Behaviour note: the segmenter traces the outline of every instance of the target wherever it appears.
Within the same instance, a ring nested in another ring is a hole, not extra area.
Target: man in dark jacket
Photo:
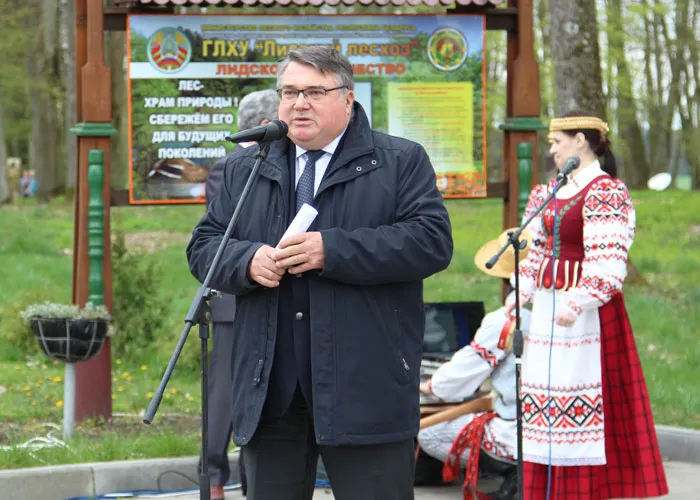
[[[230,476],[230,468],[227,451],[231,437],[231,355],[233,347],[235,304],[234,295],[223,293],[219,297],[215,296],[210,301],[212,317],[213,343],[209,376],[208,464],[210,483],[210,500],[224,500],[223,488]],[[237,123],[239,131],[246,130],[269,122],[277,118],[279,100],[274,90],[265,90],[249,93],[241,99],[238,108]],[[252,146],[256,143],[241,143],[228,156],[217,161],[207,176],[206,185],[206,201],[208,207],[219,192],[227,159],[240,154],[247,147]],[[241,473],[242,480],[246,477]]]
[[[352,67],[346,58],[328,47],[314,46],[291,51],[278,70],[279,117],[289,124],[289,136],[273,143],[212,281],[212,287],[237,295],[233,357],[233,435],[245,458],[251,500],[306,500],[312,498],[317,460],[321,454],[336,500],[412,500],[414,440],[419,424],[419,374],[424,323],[421,280],[448,267],[453,248],[449,219],[427,154],[419,144],[372,131],[362,107],[354,101]],[[191,272],[203,281],[250,172],[258,147],[228,160],[220,193],[195,229],[187,251]],[[303,202],[319,210],[310,231],[278,241]]]

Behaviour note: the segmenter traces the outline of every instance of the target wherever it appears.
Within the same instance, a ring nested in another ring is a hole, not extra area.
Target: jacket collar
[[[374,145],[371,128],[365,112],[361,105],[356,100],[353,105],[352,115],[345,134],[342,139],[333,161],[332,170],[340,168],[356,158],[372,152],[374,148]],[[289,150],[295,144],[287,137],[272,143],[266,163],[268,162],[279,170],[286,169]]]

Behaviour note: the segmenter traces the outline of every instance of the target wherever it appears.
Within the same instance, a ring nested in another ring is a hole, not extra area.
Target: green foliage
[[[625,285],[626,299],[657,422],[700,428],[700,397],[695,389],[697,376],[692,368],[700,359],[700,345],[696,340],[696,325],[700,324],[700,293],[697,284],[700,279],[700,227],[696,218],[700,210],[699,193],[633,191],[637,217],[637,231],[630,258],[648,284]],[[113,337],[113,391],[115,412],[135,412],[146,407],[184,326],[183,320],[199,284],[189,273],[183,251],[189,232],[202,215],[203,206],[116,207],[112,211],[112,230],[123,233],[114,245],[114,320],[120,331]],[[42,357],[35,341],[18,314],[29,305],[46,300],[65,302],[70,299],[72,259],[55,249],[65,249],[72,236],[72,210],[58,203],[43,207],[23,202],[20,209],[0,208],[0,258],[9,265],[0,266],[0,382],[9,389],[0,400],[0,413],[12,422],[32,417],[60,421],[61,409],[54,405],[61,399],[61,384],[33,381],[31,397],[20,391],[28,384],[24,366]],[[427,302],[452,301],[484,301],[487,311],[499,307],[500,281],[478,271],[473,261],[477,249],[485,242],[499,235],[503,211],[499,199],[475,200],[447,200],[455,244],[454,256],[448,269],[425,281],[424,298]],[[162,402],[166,408],[197,412],[199,389],[200,345],[196,326],[190,333],[168,388],[178,389]],[[35,376],[61,376],[62,365],[44,362],[30,369]],[[143,243],[148,238],[161,244],[139,254],[134,242]]]
[[[67,304],[45,301],[44,303],[32,304],[19,313],[26,324],[30,324],[30,320],[34,318],[55,318],[78,319],[110,319],[109,313],[105,306],[88,303],[82,308],[74,304]]]
[[[39,346],[29,325],[22,317],[22,313],[40,301],[50,299],[56,299],[60,297],[60,292],[53,287],[46,287],[25,289],[20,295],[5,303],[0,310],[0,344],[8,348],[2,348],[4,359],[11,361],[18,361],[26,356],[39,353]]]
[[[77,426],[74,437],[66,446],[44,447],[36,451],[29,447],[16,446],[15,448],[0,450],[0,469],[8,469],[80,463],[113,461],[132,459],[193,456],[197,456],[200,439],[195,425],[187,432],[165,426],[145,426],[135,420],[129,424],[141,431],[132,435],[110,424],[99,424],[88,430],[83,431],[83,426]],[[36,436],[36,433],[60,435],[60,430],[55,426],[40,428],[37,424],[35,434],[24,431],[16,431],[7,436],[13,444],[21,444]]]
[[[163,326],[166,309],[166,304],[161,288],[163,280],[163,273],[156,260],[146,255],[139,255],[129,251],[126,246],[123,233],[117,232],[112,247],[113,289],[113,314],[116,333],[113,338],[112,347],[116,356],[131,356],[138,355],[153,348],[154,341]]]

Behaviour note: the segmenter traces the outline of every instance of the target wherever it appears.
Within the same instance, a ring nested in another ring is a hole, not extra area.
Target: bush
[[[9,347],[3,351],[3,359],[7,361],[19,361],[28,356],[40,353],[40,349],[30,326],[24,322],[21,313],[29,307],[34,304],[48,300],[59,302],[63,298],[61,292],[54,288],[39,288],[26,290],[15,299],[7,302],[0,311],[0,337],[2,344]]]
[[[112,246],[113,295],[113,321],[115,332],[112,338],[112,353],[116,356],[140,357],[153,349],[160,330],[164,327],[166,313],[166,299],[160,292],[160,286],[163,279],[163,273],[152,255],[131,253],[126,247],[123,233],[116,233]]]

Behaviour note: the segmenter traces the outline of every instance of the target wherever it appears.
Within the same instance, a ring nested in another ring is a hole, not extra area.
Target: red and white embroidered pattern
[[[522,399],[522,409],[524,419],[530,429],[534,431],[533,427],[539,427],[548,432],[551,426],[552,431],[559,430],[576,430],[576,432],[585,432],[587,428],[598,431],[603,421],[603,403],[601,394],[590,395],[584,394],[565,394],[552,396],[548,398],[546,394],[528,393]]]
[[[554,445],[565,445],[588,444],[596,442],[603,442],[605,438],[603,431],[598,430],[590,431],[563,432],[556,433],[552,432],[551,437],[548,430],[523,429],[523,438],[533,442],[547,444],[551,441]]]
[[[596,308],[609,301],[613,295],[620,292],[626,275],[628,251],[632,244],[635,230],[635,213],[629,193],[625,185],[618,179],[603,177],[591,185],[585,195],[583,211],[583,239],[585,256],[582,265],[582,270],[578,285],[572,292],[567,306],[575,315],[580,315],[583,309]],[[528,228],[533,233],[533,242],[527,257],[520,265],[521,300],[523,304],[531,301],[536,287],[538,273],[545,258],[552,258],[552,251],[547,244],[547,235],[542,222],[542,216],[534,218]],[[554,179],[547,185],[538,185],[532,191],[525,212],[524,219],[530,216],[544,201],[554,186]]]
[[[545,257],[545,250],[547,242],[547,237],[542,222],[541,212],[531,222],[526,228],[532,235],[533,239],[526,259],[520,263],[520,293],[521,305],[531,302],[536,288],[537,277],[541,264]],[[523,222],[529,218],[544,202],[548,194],[549,186],[542,184],[534,187],[531,192],[523,216]],[[549,184],[553,187],[553,182]]]
[[[496,433],[493,432],[489,422],[485,427],[481,445],[482,449],[496,456],[509,460],[515,460],[515,457],[512,456],[507,445],[501,441],[497,439]]]
[[[480,345],[473,340],[470,345],[478,355],[488,363],[493,368],[497,367],[498,361],[497,356],[484,347]]]
[[[575,339],[568,341],[563,341],[557,340],[551,341],[547,339],[532,337],[534,338],[529,337],[525,339],[525,344],[544,345],[546,346],[551,345],[559,347],[573,348],[596,343],[600,345],[600,337],[598,336],[587,338]]]
[[[635,227],[635,213],[628,190],[620,180],[605,177],[593,183],[586,195],[583,211],[583,239],[585,256],[582,265],[582,274],[577,287],[570,297],[569,308],[574,312],[580,315],[580,310],[601,305],[608,302],[614,295],[621,292],[627,269],[628,252],[633,242]]]

